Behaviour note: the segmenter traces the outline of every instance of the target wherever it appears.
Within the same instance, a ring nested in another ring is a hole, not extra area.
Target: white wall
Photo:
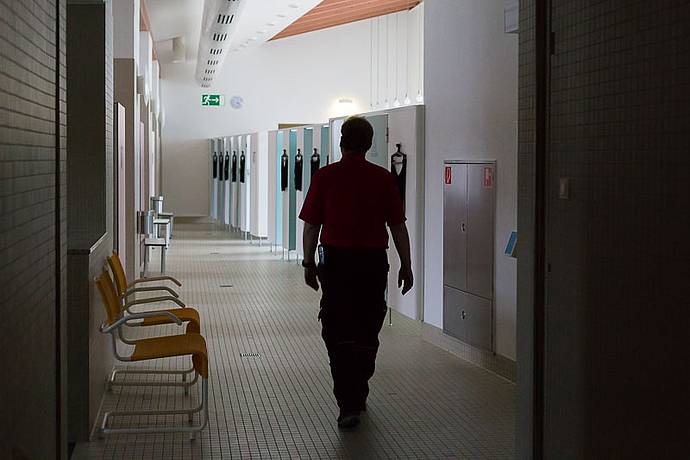
[[[421,13],[419,7],[410,12],[391,15],[379,19],[367,20],[270,42],[249,50],[229,55],[212,89],[204,91],[193,80],[195,62],[166,64],[162,70],[162,97],[165,102],[165,124],[162,129],[164,190],[167,208],[180,216],[208,216],[209,210],[208,145],[206,139],[245,132],[259,132],[276,129],[279,123],[325,123],[330,117],[368,111],[375,105],[376,87],[382,102],[384,94],[388,94],[392,106],[397,88],[401,103],[407,91],[414,103],[420,82],[419,67],[419,37]],[[226,105],[219,108],[204,108],[199,104],[202,93],[220,93],[226,96]],[[232,96],[242,96],[245,106],[238,110],[230,108],[229,101]],[[343,98],[351,99],[353,103],[345,108],[337,101]],[[384,66],[390,69],[387,74],[383,71]],[[410,36],[405,40],[405,29]]]
[[[425,8],[425,38],[426,169],[425,286],[425,321],[441,328],[443,323],[442,310],[442,196],[443,160],[448,159],[495,159],[497,163],[496,257],[495,272],[496,349],[499,354],[515,360],[516,282],[516,261],[502,254],[510,231],[516,229],[517,177],[517,94],[518,44],[516,35],[504,33],[504,0],[427,0]]]

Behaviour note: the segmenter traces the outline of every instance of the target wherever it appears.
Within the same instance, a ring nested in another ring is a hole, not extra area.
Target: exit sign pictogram
[[[201,99],[201,106],[220,106],[224,105],[224,96],[219,94],[202,94]]]

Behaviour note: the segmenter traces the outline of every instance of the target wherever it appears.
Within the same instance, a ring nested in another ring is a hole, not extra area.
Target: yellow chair
[[[162,276],[141,278],[137,279],[130,283],[128,282],[124,268],[117,252],[113,251],[111,256],[107,260],[114,277],[118,293],[122,300],[126,302],[128,297],[136,293],[145,292],[166,291],[172,296],[178,299],[175,302],[184,307],[184,303],[179,300],[179,294],[171,288],[163,285],[147,286],[136,286],[145,283],[160,281],[171,281],[179,287],[183,285],[178,280],[170,276]],[[136,306],[136,303],[131,304]]]
[[[115,280],[114,288],[126,312],[131,314],[133,306],[160,302],[171,301],[178,305],[180,309],[170,309],[156,310],[160,312],[172,312],[184,322],[188,322],[187,332],[200,332],[200,319],[197,309],[187,307],[179,298],[179,295],[173,290],[165,286],[158,286],[135,288],[130,287],[137,283],[165,279],[169,279],[181,286],[181,283],[173,278],[165,276],[161,277],[141,279],[137,280],[133,283],[128,285],[125,272],[117,253],[113,251],[112,255],[107,259]],[[167,316],[162,315],[160,316],[147,318],[139,323],[134,323],[128,322],[127,326],[148,326],[166,324],[171,322]],[[127,299],[129,295],[139,292],[148,292],[162,290],[170,292],[172,296],[162,296],[137,299],[129,301]]]
[[[145,433],[190,432],[193,440],[196,432],[203,430],[208,422],[208,355],[205,340],[199,333],[193,332],[177,335],[140,339],[129,342],[135,346],[129,357],[120,355],[117,349],[116,333],[122,338],[122,327],[133,319],[145,319],[157,316],[165,316],[178,325],[182,325],[181,319],[169,312],[142,312],[124,316],[109,273],[105,271],[95,281],[103,301],[106,312],[106,320],[101,326],[100,331],[111,335],[114,354],[119,361],[129,362],[191,355],[195,377],[187,386],[196,382],[201,376],[202,390],[201,400],[198,406],[187,409],[171,410],[112,411],[105,413],[100,428],[100,435],[112,434]],[[190,425],[180,426],[152,426],[132,428],[108,428],[108,422],[112,417],[154,415],[176,415],[187,414]],[[198,425],[191,425],[195,413],[201,413]],[[159,386],[170,386],[172,385],[159,381]],[[178,383],[174,386],[184,386]]]
[[[104,289],[101,293],[104,302],[111,302],[115,306],[119,306],[119,311],[115,312],[125,325],[132,327],[162,325],[175,323],[179,324],[186,323],[186,333],[200,333],[200,318],[196,309],[185,307],[172,310],[166,309],[135,313],[128,309],[124,308],[111,278],[105,269],[98,281],[99,290]],[[184,370],[159,370],[137,369],[114,369],[108,379],[106,388],[110,391],[113,386],[183,386],[187,395],[188,387],[194,384],[195,380],[187,383],[187,375],[193,373],[194,367]],[[182,379],[181,383],[172,382],[164,384],[157,382],[130,382],[117,379],[117,376],[127,374],[157,374],[180,375]],[[121,329],[117,329],[120,341],[128,345],[137,345],[141,340],[127,338]],[[166,297],[148,298],[150,302],[155,301],[175,299]],[[106,300],[105,294],[111,300]]]

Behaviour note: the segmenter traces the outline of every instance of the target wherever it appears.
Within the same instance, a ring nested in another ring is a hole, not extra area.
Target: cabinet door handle
[[[461,231],[461,232],[465,233],[466,231],[466,224],[463,222],[462,221],[460,225]]]

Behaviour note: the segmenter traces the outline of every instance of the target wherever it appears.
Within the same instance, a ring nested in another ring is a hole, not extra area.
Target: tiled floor
[[[419,340],[417,324],[394,315],[392,327],[386,324],[380,338],[382,343],[366,415],[361,426],[354,432],[340,432],[335,425],[337,410],[331,391],[330,374],[317,320],[318,295],[303,285],[301,269],[293,262],[285,262],[268,247],[249,244],[206,225],[178,225],[168,257],[169,272],[183,280],[182,299],[201,310],[202,332],[207,340],[210,357],[210,423],[194,442],[183,434],[111,436],[77,446],[73,459],[273,458],[421,458],[512,459],[514,422],[513,384]],[[180,389],[140,389],[126,388],[107,393],[103,408],[180,407],[199,398],[196,388],[185,398]],[[140,423],[173,423],[176,419],[142,418],[119,421],[130,425]],[[188,361],[182,358],[156,364],[160,367],[184,367]],[[259,357],[240,357],[244,353],[257,353]]]

